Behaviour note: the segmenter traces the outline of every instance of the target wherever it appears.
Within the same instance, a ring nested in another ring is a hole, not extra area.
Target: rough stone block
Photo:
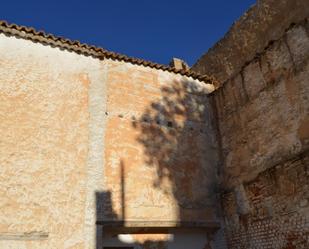
[[[293,64],[291,56],[288,49],[287,44],[282,40],[281,40],[274,42],[261,58],[261,67],[264,78],[267,83],[270,84],[276,81],[282,76],[286,73],[287,73],[289,69],[293,68]]]
[[[253,61],[247,66],[245,68],[243,72],[244,80],[244,84],[247,92],[250,99],[253,99],[266,85],[266,84],[261,71],[260,69],[259,62],[257,61]]]
[[[236,99],[235,101],[233,82],[230,80],[226,82],[222,88],[223,101],[224,109],[224,114],[227,115],[234,111],[236,107]]]
[[[307,33],[304,27],[302,26],[295,26],[295,27],[288,31],[287,34],[287,42],[289,47],[292,54],[293,60],[295,64],[296,67],[300,67],[303,63],[309,56],[309,38]]]
[[[243,105],[248,101],[248,98],[247,93],[245,87],[244,89],[243,79],[241,75],[242,74],[238,74],[237,76],[232,79],[232,85],[233,91],[235,95],[235,100],[237,104],[237,108],[238,108]]]
[[[243,183],[235,188],[235,193],[237,204],[239,214],[246,214],[250,212],[250,207],[248,199],[247,200],[246,192],[244,188]]]

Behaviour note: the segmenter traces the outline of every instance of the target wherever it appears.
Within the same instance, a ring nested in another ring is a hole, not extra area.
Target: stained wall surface
[[[1,179],[0,194],[0,248],[85,248],[84,232],[85,224],[85,208],[87,177],[87,165],[89,149],[89,95],[90,81],[96,81],[98,77],[101,66],[98,61],[23,40],[5,36],[1,34],[0,43],[0,115],[1,119],[0,126],[1,133],[0,148],[0,175]],[[92,71],[88,71],[88,66],[92,66]]]
[[[260,1],[256,6],[244,15],[223,40],[218,43],[222,45],[215,46],[209,55],[205,54],[193,68],[200,73],[208,73],[207,68],[212,66],[202,63],[214,60],[213,53],[234,65],[228,71],[226,63],[222,63],[220,72],[220,58],[212,69],[219,72],[214,75],[222,79],[220,87],[212,94],[213,107],[217,112],[218,135],[221,145],[220,186],[222,209],[228,248],[308,248],[309,200],[308,154],[309,138],[309,125],[308,121],[309,107],[309,61],[308,8],[300,9],[306,1]],[[227,52],[227,48],[245,46],[245,55],[239,60],[233,57],[238,51]],[[271,30],[278,31],[274,41],[271,33],[255,33],[256,30]],[[241,27],[237,31],[245,36],[241,40],[236,32],[235,27]],[[268,12],[259,12],[263,8]],[[243,62],[243,57],[249,59]],[[292,23],[285,23],[288,19]],[[282,15],[286,16],[283,22]]]
[[[120,222],[120,227],[135,224],[146,227],[156,226],[160,223],[173,227],[183,223],[200,221],[211,224],[216,221],[214,188],[216,184],[217,147],[212,126],[212,114],[206,95],[213,90],[213,86],[177,74],[110,60],[101,60],[23,39],[0,34],[0,183],[0,248],[100,248],[104,240],[102,228],[97,222]],[[132,234],[134,241],[143,248],[166,248],[168,235]]]
[[[190,81],[181,76],[177,76],[167,73],[117,62],[110,62],[108,66],[107,87],[107,107],[106,114],[107,120],[105,138],[105,166],[104,170],[106,190],[111,191],[111,197],[114,215],[136,221],[140,220],[173,222],[184,221],[207,221],[213,218],[214,195],[212,191],[215,186],[215,177],[211,178],[208,176],[215,176],[216,150],[216,145],[213,134],[209,132],[211,128],[211,114],[206,94],[200,91],[198,83]],[[202,82],[200,87],[208,91]]]

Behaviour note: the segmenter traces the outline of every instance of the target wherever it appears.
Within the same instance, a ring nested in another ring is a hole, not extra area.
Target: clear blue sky
[[[172,57],[182,58],[191,65],[217,41],[225,34],[234,21],[240,17],[255,1],[251,0],[124,0],[33,0],[2,0],[0,10],[0,18],[21,25],[30,26],[60,36],[103,47],[109,50],[144,59],[164,64],[168,64]]]

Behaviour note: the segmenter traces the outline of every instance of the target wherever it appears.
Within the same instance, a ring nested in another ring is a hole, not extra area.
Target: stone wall
[[[265,249],[282,248],[288,249],[293,248],[308,248],[308,172],[309,158],[308,153],[298,156],[283,163],[277,165],[259,174],[254,180],[244,183],[235,189],[235,192],[229,192],[222,195],[222,202],[226,227],[226,238],[229,248],[261,248]]]
[[[280,39],[287,28],[293,23],[297,23],[301,21],[309,15],[308,2],[307,0],[257,0],[257,3],[235,22],[226,35],[211,48],[193,65],[192,69],[198,72],[215,76],[222,84],[231,77],[235,76],[240,70],[258,54],[264,51],[265,47],[272,41]]]
[[[212,73],[222,82],[210,98],[217,113],[218,135],[220,142],[222,164],[219,169],[222,207],[226,236],[229,248],[308,248],[309,220],[308,187],[309,181],[308,168],[309,122],[308,118],[309,110],[309,60],[308,3],[304,1],[259,1],[256,6],[249,10],[232,28],[222,41],[221,41],[197,62],[193,69],[201,73]]]
[[[225,163],[222,173],[224,188],[234,188],[239,182],[251,180],[264,170],[307,150],[308,146],[308,135],[307,131],[308,123],[308,61],[309,41],[306,29],[307,21],[291,27],[281,39],[270,44],[263,54],[253,60],[241,71],[218,89],[212,97],[215,103],[222,146],[222,152]]]

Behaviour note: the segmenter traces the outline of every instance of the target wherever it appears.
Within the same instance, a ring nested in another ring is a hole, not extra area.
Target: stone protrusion
[[[189,70],[190,68],[186,62],[181,59],[177,58],[173,58],[170,63],[170,66],[178,70]]]

